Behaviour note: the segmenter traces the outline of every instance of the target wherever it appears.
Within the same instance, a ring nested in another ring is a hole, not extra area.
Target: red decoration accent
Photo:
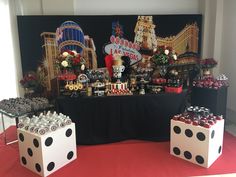
[[[105,63],[109,73],[109,74],[111,78],[113,74],[112,69],[113,56],[111,55],[107,55],[105,58]]]
[[[202,126],[206,128],[210,128],[212,126],[208,123],[206,123]]]
[[[165,92],[170,93],[181,93],[182,91],[182,86],[178,87],[168,87],[166,85],[165,89]]]
[[[172,119],[175,120],[179,120],[180,116],[178,115],[174,115]]]
[[[77,78],[75,74],[71,73],[64,73],[59,75],[58,76],[58,80],[65,80],[72,81],[76,79]]]
[[[212,120],[210,120],[207,122],[211,125],[214,125],[216,123]]]
[[[185,122],[185,117],[180,117],[180,119],[179,120],[183,122]]]
[[[164,78],[153,78],[152,81],[154,84],[165,84],[166,83],[166,79]]]
[[[196,126],[200,125],[199,124],[199,121],[196,120],[195,122],[194,120],[192,124]]]
[[[193,122],[189,119],[186,119],[185,122],[187,124],[191,124]]]
[[[223,118],[223,116],[216,116],[216,120],[222,120]]]

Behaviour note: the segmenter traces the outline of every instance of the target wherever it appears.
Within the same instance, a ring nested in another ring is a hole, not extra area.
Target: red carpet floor
[[[169,152],[169,142],[153,142],[132,140],[116,143],[102,145],[84,146],[78,146],[77,150],[78,156],[77,160],[76,160],[52,174],[49,177],[167,177],[182,177],[200,175],[234,173],[236,172],[236,137],[233,136],[225,132],[223,149],[223,153],[211,167],[207,169],[188,162],[170,155]],[[21,166],[19,162],[18,144],[17,143],[7,146],[0,142],[0,177],[37,177],[38,175]],[[2,137],[0,137],[0,138],[2,142]]]

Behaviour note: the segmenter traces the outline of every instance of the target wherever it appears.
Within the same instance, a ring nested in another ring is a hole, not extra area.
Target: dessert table
[[[62,96],[56,98],[56,109],[57,111],[69,116],[76,125],[76,134],[77,144],[99,144],[115,142],[130,139],[135,139],[157,141],[167,141],[170,137],[170,120],[172,116],[181,113],[185,108],[187,97],[187,91],[183,91],[181,94],[170,93],[148,94],[144,95],[122,96],[87,97],[87,96],[73,98]]]

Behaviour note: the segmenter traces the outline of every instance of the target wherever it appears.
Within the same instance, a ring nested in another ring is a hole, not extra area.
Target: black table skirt
[[[201,88],[197,87],[193,87],[192,89],[191,100],[191,104],[194,106],[202,106],[210,109],[210,113],[211,112],[215,115],[223,115],[226,120],[227,99],[227,93],[228,87],[222,87],[216,90],[217,89]]]
[[[76,124],[77,144],[98,144],[115,142],[130,139],[138,139],[156,141],[164,141],[169,140],[170,134],[170,120],[173,115],[180,113],[185,109],[186,97],[186,92],[180,93],[182,94],[166,93],[147,95],[123,96],[99,97],[80,97],[76,98],[66,97],[58,97],[56,100],[56,107],[57,111],[69,116]]]

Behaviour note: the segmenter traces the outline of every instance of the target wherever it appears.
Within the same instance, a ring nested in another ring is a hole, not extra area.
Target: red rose
[[[80,63],[80,58],[73,58],[72,61],[74,65],[76,65]]]
[[[165,48],[168,49],[170,51],[172,51],[172,47],[168,46]]]
[[[172,64],[175,62],[172,60],[170,60],[169,63]]]
[[[69,50],[67,51],[70,55],[74,56],[74,52],[73,52]]]

